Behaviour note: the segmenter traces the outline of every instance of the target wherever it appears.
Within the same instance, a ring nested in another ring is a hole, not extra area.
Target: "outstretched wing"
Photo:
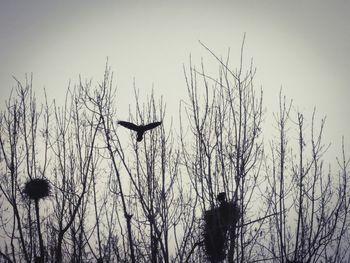
[[[145,131],[155,128],[163,123],[161,122],[153,122],[155,123],[151,123],[144,126],[144,131]]]
[[[129,122],[123,121],[118,121],[118,124],[124,127],[138,132],[140,129],[140,127],[139,126]]]

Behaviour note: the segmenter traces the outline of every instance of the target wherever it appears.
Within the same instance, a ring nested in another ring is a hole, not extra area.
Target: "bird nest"
[[[204,217],[204,228],[203,235],[204,239],[205,251],[208,257],[211,262],[220,262],[225,258],[226,254],[225,252],[226,250],[228,231],[236,226],[239,216],[239,210],[233,202],[223,202],[219,206],[205,212]]]
[[[38,200],[49,196],[51,191],[51,187],[49,182],[47,179],[41,178],[34,178],[36,179],[31,179],[26,182],[24,188],[24,193],[29,199]]]

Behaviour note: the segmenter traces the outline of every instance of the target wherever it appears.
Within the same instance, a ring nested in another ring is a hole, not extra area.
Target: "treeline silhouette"
[[[202,44],[219,66],[218,74],[207,74],[204,62],[197,68],[190,62],[185,71],[188,99],[180,104],[179,121],[172,123],[165,111],[165,103],[153,94],[144,102],[135,94],[135,111],[128,116],[120,116],[117,107],[123,95],[116,93],[110,68],[106,66],[104,77],[95,87],[89,82],[79,82],[75,89],[68,89],[64,105],[59,106],[45,99],[42,104],[34,94],[31,77],[22,82],[15,79],[16,86],[0,116],[0,236],[0,262],[230,262],[318,262],[349,262],[349,163],[343,142],[335,172],[327,166],[329,162],[323,157],[329,145],[323,143],[324,118],[317,124],[315,111],[309,120],[300,112],[293,112],[292,103],[279,93],[279,109],[274,115],[274,122],[266,124],[277,128],[270,140],[264,133],[263,92],[254,87],[255,69],[251,64],[246,68],[242,57],[236,69],[230,68],[228,59],[222,60]],[[130,129],[129,133],[120,126]]]

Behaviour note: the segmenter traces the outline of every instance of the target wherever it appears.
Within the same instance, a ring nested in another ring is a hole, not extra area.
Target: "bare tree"
[[[6,237],[3,242],[7,245],[9,241],[11,249],[11,255],[6,255],[7,259],[11,259],[14,263],[18,260],[23,260],[27,262],[31,262],[32,258],[36,256],[38,249],[42,257],[44,253],[44,247],[40,232],[34,231],[36,227],[40,228],[40,221],[38,203],[36,201],[36,221],[33,217],[31,207],[31,203],[26,201],[23,194],[24,182],[36,178],[46,177],[48,142],[48,138],[44,128],[48,126],[48,116],[47,107],[39,106],[32,91],[32,77],[26,79],[25,87],[16,79],[16,87],[13,94],[8,101],[6,109],[1,113],[0,122],[0,139],[2,172],[0,177],[1,183],[1,195],[5,198],[1,203],[1,207],[5,212],[2,217],[2,228]],[[37,244],[36,233],[39,233],[40,246]],[[9,212],[9,207],[13,212]],[[43,152],[42,156],[39,152]]]
[[[171,258],[184,257],[185,251],[173,254],[169,244],[173,235],[171,231],[173,228],[175,236],[179,230],[178,225],[185,208],[184,199],[182,195],[183,182],[179,180],[179,150],[174,145],[172,133],[167,133],[163,125],[146,133],[143,140],[134,141],[135,132],[131,131],[132,141],[130,150],[130,145],[122,141],[117,133],[117,119],[113,108],[115,104],[113,91],[110,85],[106,85],[111,80],[107,77],[96,94],[99,99],[94,102],[97,106],[102,124],[102,131],[104,135],[109,160],[116,177],[113,177],[118,185],[112,191],[121,202],[126,222],[126,230],[121,226],[120,233],[126,232],[128,237],[126,241],[129,245],[130,257],[133,262],[170,262]],[[142,106],[138,96],[135,91],[136,105],[136,114],[129,116],[130,121],[139,124],[150,123],[165,119],[165,105],[161,99],[158,105],[153,94]],[[89,101],[93,100],[91,94],[87,96]],[[110,74],[107,68],[106,75]],[[180,189],[178,194],[176,189]]]
[[[217,205],[216,196],[221,192],[225,192],[235,208],[238,220],[229,231],[227,259],[230,262],[245,262],[254,258],[252,247],[258,235],[247,236],[252,226],[248,222],[259,215],[258,211],[253,212],[252,208],[258,184],[263,152],[262,143],[260,136],[263,111],[262,110],[262,92],[257,95],[253,82],[255,71],[251,63],[248,69],[244,69],[243,60],[243,42],[241,53],[241,59],[238,70],[232,71],[229,66],[229,54],[226,61],[216,56],[212,51],[202,44],[216,60],[219,66],[219,73],[217,77],[206,74],[203,61],[199,72],[190,62],[190,68],[185,72],[189,98],[189,102],[185,108],[192,134],[192,146],[185,145],[185,138],[182,139],[183,143],[184,161],[193,186],[199,199],[200,210],[204,213],[207,209],[212,209]]]
[[[317,131],[314,110],[311,120],[311,129],[308,137],[305,131],[305,116],[298,112],[294,123],[290,115],[291,104],[287,104],[280,94],[280,110],[276,117],[279,136],[272,143],[272,176],[269,180],[271,191],[267,198],[271,209],[277,216],[271,220],[270,236],[270,251],[275,262],[343,262],[347,245],[342,244],[348,227],[347,215],[349,211],[348,202],[347,166],[349,162],[342,151],[342,160],[339,164],[340,170],[339,175],[334,175],[331,171],[324,168],[324,154],[329,147],[322,142],[325,120],[323,118]],[[290,132],[295,124],[297,140],[293,145],[293,141],[286,139],[293,137]]]

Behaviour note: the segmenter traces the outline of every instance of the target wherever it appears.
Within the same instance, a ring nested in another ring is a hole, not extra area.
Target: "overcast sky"
[[[168,107],[168,115],[177,118],[178,100],[186,98],[186,87],[183,75],[182,64],[188,64],[189,53],[196,64],[203,56],[209,68],[215,62],[199,44],[199,39],[219,55],[224,55],[231,49],[231,66],[238,66],[237,58],[244,33],[246,33],[245,58],[249,61],[252,56],[257,69],[256,86],[263,86],[265,105],[270,113],[276,110],[274,106],[278,101],[278,92],[281,86],[288,97],[293,99],[298,109],[308,112],[316,105],[319,116],[327,115],[327,138],[339,147],[341,140],[340,136],[345,135],[350,141],[350,107],[348,101],[350,97],[350,1],[184,1],[46,1],[33,1],[1,0],[0,5],[0,76],[1,108],[14,84],[12,75],[23,81],[25,72],[34,74],[34,87],[38,95],[42,94],[42,88],[46,88],[50,99],[60,99],[69,82],[76,83],[80,73],[84,78],[98,81],[102,79],[106,56],[115,74],[119,91],[120,105],[120,115],[127,114],[129,101],[133,98],[133,77],[137,87],[146,94],[153,88],[157,96],[163,95]]]

